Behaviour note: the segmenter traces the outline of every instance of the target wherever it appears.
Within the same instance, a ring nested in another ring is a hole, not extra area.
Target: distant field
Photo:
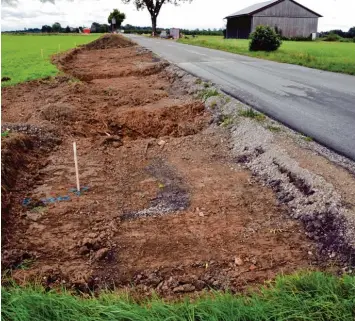
[[[254,57],[266,59],[281,62],[294,64],[319,69],[350,74],[355,76],[355,43],[325,42],[321,41],[309,42],[304,42],[284,41],[278,51],[270,53],[264,52],[250,52],[248,49],[249,40],[237,39],[224,39],[220,36],[199,36],[196,38],[184,39],[180,39],[179,42],[194,45],[206,47]]]
[[[79,45],[87,43],[98,38],[101,34],[85,35],[81,35],[76,35],[1,35],[2,46],[1,53],[2,59],[1,66],[2,68],[1,77],[8,77],[12,79],[6,82],[2,82],[2,86],[6,86],[33,79],[57,75],[58,69],[50,63],[50,56],[60,51],[64,51]],[[43,59],[41,55],[41,49],[43,49]]]

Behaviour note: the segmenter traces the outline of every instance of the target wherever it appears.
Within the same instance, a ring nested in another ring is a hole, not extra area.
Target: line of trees
[[[181,33],[185,34],[186,35],[223,35],[223,29],[218,29],[214,28],[216,29],[180,29]],[[135,26],[128,24],[125,25],[120,28],[124,30],[125,33],[147,34],[151,34],[153,30],[151,26],[147,26],[143,27]],[[164,30],[168,30],[171,28],[157,28],[155,33],[159,34]]]
[[[76,27],[74,28],[69,26],[63,27],[62,27],[60,23],[56,22],[51,26],[49,25],[43,25],[40,31],[44,33],[78,33],[83,30],[83,27]],[[27,29],[26,32],[31,32],[30,29]]]
[[[355,38],[355,26],[351,28],[350,28],[348,32],[347,32],[340,30],[332,30],[325,32],[321,32],[319,33],[320,37],[326,37],[333,34],[337,35],[343,38]]]

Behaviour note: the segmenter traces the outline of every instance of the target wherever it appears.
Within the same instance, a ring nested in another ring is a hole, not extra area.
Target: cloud
[[[151,24],[149,13],[145,10],[138,12],[132,4],[126,6],[119,0],[54,0],[41,1],[37,0],[2,0],[2,31],[27,28],[40,27],[45,24],[52,24],[57,21],[64,26],[90,26],[92,22],[106,23],[108,14],[112,9],[117,8],[125,13],[127,18],[124,22],[132,25],[147,26]],[[193,0],[191,4],[184,3],[177,7],[170,5],[164,5],[158,18],[158,26],[168,27],[195,28],[221,28],[225,25],[224,17],[231,13],[263,0],[240,0],[236,1],[226,0]],[[353,14],[355,10],[355,0],[299,0],[300,3],[325,16],[319,20],[319,30],[340,29],[347,30],[354,25]],[[17,2],[15,6],[13,1]]]

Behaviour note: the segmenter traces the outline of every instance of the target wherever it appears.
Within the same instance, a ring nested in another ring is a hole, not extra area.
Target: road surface
[[[327,72],[293,65],[274,62],[233,54],[211,49],[177,43],[173,41],[134,35],[130,35],[131,39],[185,70],[197,76],[211,81],[220,86],[222,90],[275,119],[296,130],[312,138],[322,144],[355,161],[355,76]]]

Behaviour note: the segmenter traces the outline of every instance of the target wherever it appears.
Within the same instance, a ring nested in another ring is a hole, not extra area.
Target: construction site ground
[[[272,188],[263,185],[235,160],[230,150],[228,130],[217,124],[200,99],[179,89],[179,78],[167,69],[167,63],[126,39],[118,36],[106,36],[88,45],[53,58],[64,74],[57,77],[28,82],[3,89],[2,102],[2,123],[10,132],[2,141],[2,211],[2,256],[3,278],[9,275],[19,283],[39,281],[47,287],[63,286],[83,292],[109,288],[134,288],[143,293],[156,292],[164,296],[180,295],[212,288],[238,291],[274,278],[278,274],[313,268],[317,263],[316,244],[305,235],[304,225],[288,216],[285,206],[279,203]],[[81,193],[75,194],[76,182],[73,155],[73,141],[77,144]]]

